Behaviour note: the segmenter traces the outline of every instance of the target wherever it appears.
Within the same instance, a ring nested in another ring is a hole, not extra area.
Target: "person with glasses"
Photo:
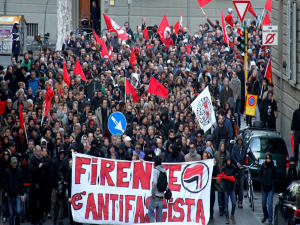
[[[191,142],[189,145],[189,153],[185,155],[184,160],[185,158],[185,162],[198,161],[202,160],[201,159],[201,156],[197,153],[195,143]]]
[[[269,225],[273,224],[272,223],[273,215],[273,198],[275,187],[275,181],[277,172],[276,171],[276,167],[274,164],[271,153],[267,152],[265,157],[265,161],[262,165],[259,172],[260,174],[261,182],[262,202],[262,207],[264,216],[262,220],[261,221],[263,224],[267,219]]]

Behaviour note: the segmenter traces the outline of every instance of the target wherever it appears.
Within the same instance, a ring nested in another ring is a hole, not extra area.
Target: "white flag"
[[[205,133],[216,121],[215,115],[212,102],[211,100],[211,96],[209,92],[208,87],[206,87],[202,92],[201,94],[197,96],[197,97],[191,104],[191,106],[196,116],[201,128],[202,129],[203,129]]]

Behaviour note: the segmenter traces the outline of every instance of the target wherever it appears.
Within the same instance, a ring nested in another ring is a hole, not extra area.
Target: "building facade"
[[[294,110],[298,108],[300,103],[300,51],[299,47],[300,41],[300,0],[273,0],[271,20],[272,25],[278,25],[278,46],[273,46],[271,49],[272,62],[273,80],[275,90],[274,90],[279,109],[277,121],[277,128],[285,138],[286,142],[290,145],[290,133],[291,121]]]
[[[110,16],[121,26],[128,20],[134,32],[141,23],[143,17],[145,16],[148,25],[159,25],[164,14],[166,14],[170,25],[174,25],[180,18],[180,11],[182,8],[183,14],[183,25],[191,28],[192,32],[197,31],[199,24],[204,23],[206,20],[202,13],[197,0],[68,0],[72,2],[72,22],[74,28],[78,27],[81,18],[85,17],[90,18],[90,8],[92,1],[96,1],[97,5],[100,9],[101,15],[101,28],[103,31],[106,27],[102,14],[105,13]],[[50,40],[55,40],[57,36],[57,29],[55,25],[57,24],[57,0],[0,0],[0,15],[24,15],[28,25],[28,35],[33,37],[34,35],[42,33],[50,33]],[[214,0],[203,8],[212,21],[221,19],[220,9],[223,8],[225,13],[229,7],[235,9],[231,0]],[[258,15],[262,12],[264,2],[260,0],[251,1]],[[246,19],[250,21],[253,17],[248,12]],[[234,18],[237,18],[237,14],[234,11]]]

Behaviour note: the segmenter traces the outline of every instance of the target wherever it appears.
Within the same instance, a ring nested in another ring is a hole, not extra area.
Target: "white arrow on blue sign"
[[[125,116],[120,112],[116,112],[111,114],[108,120],[108,128],[111,134],[114,135],[121,135],[125,132],[127,124],[127,122]]]

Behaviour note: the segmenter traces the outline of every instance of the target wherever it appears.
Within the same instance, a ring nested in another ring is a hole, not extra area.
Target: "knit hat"
[[[213,158],[214,156],[214,155],[213,151],[211,147],[207,147],[205,150],[205,152],[209,153]]]

